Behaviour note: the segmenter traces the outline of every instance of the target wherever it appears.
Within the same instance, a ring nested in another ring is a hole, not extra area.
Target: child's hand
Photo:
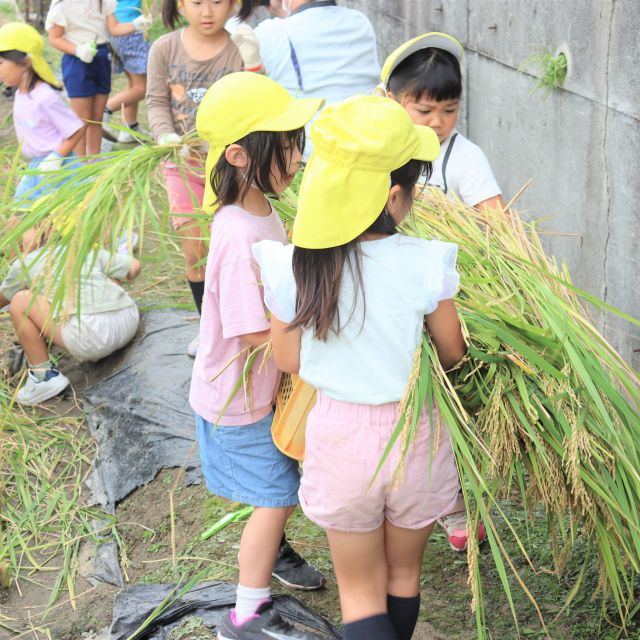
[[[93,60],[97,53],[97,47],[95,42],[91,42],[89,43],[82,43],[76,46],[75,52],[75,56],[79,58],[83,63],[90,64]]]
[[[140,32],[145,33],[149,31],[152,25],[152,17],[144,15],[141,15],[134,19],[132,23],[136,30]]]
[[[244,64],[246,71],[259,72],[263,70],[263,63],[260,54],[260,47],[258,39],[253,29],[244,23],[241,23],[231,35],[231,39],[238,49]]]
[[[127,274],[126,279],[129,281],[133,280],[139,276],[141,269],[141,265],[140,261],[134,258],[132,261],[130,268]]]
[[[167,132],[169,133],[164,133],[159,136],[158,140],[158,144],[162,146],[170,146],[182,144],[182,140],[181,136],[174,132]]]
[[[54,151],[46,156],[40,163],[38,166],[38,170],[42,172],[51,172],[58,171],[62,166],[64,159],[61,155]]]

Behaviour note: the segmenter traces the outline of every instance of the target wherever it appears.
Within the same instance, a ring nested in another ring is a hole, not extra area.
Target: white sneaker
[[[131,235],[131,240],[129,240],[129,236],[126,231],[120,238],[118,244],[117,253],[121,255],[132,255],[138,246],[138,235],[133,231]]]
[[[187,347],[187,351],[188,355],[192,357],[196,357],[198,351],[199,343],[199,336],[198,336],[192,340],[188,345]]]
[[[136,137],[132,134],[132,130],[119,130],[117,136],[117,142],[120,143],[127,144],[134,143],[138,141]]]
[[[16,401],[21,404],[28,405],[36,405],[56,396],[64,390],[70,383],[67,377],[65,376],[56,369],[52,369],[46,373],[46,379],[38,383],[29,371],[26,384],[20,389],[16,395]]]
[[[109,126],[110,115],[105,112],[103,116],[102,125],[102,137],[106,139],[111,142],[116,142],[118,138],[118,131]]]

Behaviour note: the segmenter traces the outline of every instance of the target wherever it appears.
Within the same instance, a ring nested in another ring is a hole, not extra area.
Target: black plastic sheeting
[[[182,619],[187,615],[199,617],[205,626],[215,632],[219,624],[235,603],[236,586],[221,582],[201,583],[179,598],[145,629],[135,636],[136,640],[167,640],[172,630],[180,624]],[[111,640],[127,640],[143,623],[149,616],[174,590],[175,585],[135,585],[120,592],[115,601],[112,625],[110,630]],[[339,631],[324,618],[314,613],[294,598],[284,595],[273,595],[274,605],[283,618],[312,634],[319,640],[340,640],[342,636]]]
[[[169,309],[149,311],[143,315],[140,328],[134,342],[123,352],[103,361],[93,372],[99,381],[82,392],[83,408],[87,413],[89,431],[96,441],[98,452],[93,472],[88,481],[95,503],[101,505],[106,512],[114,513],[115,504],[137,488],[151,482],[162,468],[184,467],[187,482],[199,482],[199,459],[195,441],[194,417],[188,399],[193,361],[186,353],[187,344],[197,335],[198,325],[192,312]]]

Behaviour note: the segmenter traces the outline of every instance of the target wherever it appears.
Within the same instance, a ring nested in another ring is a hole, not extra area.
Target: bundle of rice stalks
[[[573,286],[568,274],[545,255],[534,226],[523,223],[516,213],[479,212],[448,200],[439,192],[429,193],[417,200],[401,231],[418,237],[454,242],[459,245],[458,267],[462,281],[457,301],[469,349],[466,358],[449,375],[444,373],[426,335],[404,405],[406,410],[391,439],[409,442],[423,406],[434,402],[449,429],[471,521],[481,518],[488,530],[489,546],[517,625],[516,614],[507,577],[507,564],[534,604],[535,600],[522,581],[499,533],[499,525],[509,529],[527,562],[531,562],[516,530],[500,507],[499,498],[516,495],[531,517],[541,505],[552,533],[556,571],[560,574],[578,537],[582,537],[599,562],[603,606],[611,596],[623,625],[634,611],[634,581],[640,570],[640,377],[593,327],[580,300],[624,317],[637,326],[640,322],[612,308]],[[480,637],[485,637],[478,546],[470,535],[468,553],[470,580]],[[282,203],[275,203],[286,222],[295,216],[296,190],[291,190]],[[575,597],[584,578],[588,555],[568,599]],[[501,525],[492,514],[500,512]]]
[[[165,190],[159,179],[159,171],[162,161],[167,160],[174,162],[185,171],[189,170],[179,146],[140,145],[131,150],[115,151],[96,156],[90,163],[73,168],[64,168],[46,175],[38,187],[50,187],[52,192],[32,203],[10,202],[10,192],[6,188],[3,196],[2,211],[6,219],[25,205],[17,221],[0,240],[0,252],[19,253],[20,242],[26,232],[33,230],[46,237],[44,258],[47,262],[46,277],[38,285],[52,301],[52,311],[55,316],[60,315],[65,302],[75,303],[81,308],[81,300],[76,299],[82,272],[95,249],[105,247],[114,253],[124,238],[131,239],[135,232],[139,237],[139,252],[144,252],[144,240],[150,232],[165,241],[168,236],[168,210],[166,206],[156,207],[157,202],[166,202]],[[18,169],[15,162],[11,173],[18,177],[30,172]],[[195,225],[203,222],[208,216],[193,214]]]

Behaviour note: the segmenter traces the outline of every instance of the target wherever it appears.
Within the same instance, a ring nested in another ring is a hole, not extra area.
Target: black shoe
[[[320,589],[324,586],[326,579],[322,573],[298,554],[289,544],[285,539],[280,546],[275,565],[272,574],[276,579],[289,588],[308,591]]]
[[[220,625],[217,636],[217,640],[314,640],[316,636],[297,630],[277,613],[273,607],[272,601],[268,600],[261,605],[252,617],[240,625],[235,625],[235,610],[229,613]]]

